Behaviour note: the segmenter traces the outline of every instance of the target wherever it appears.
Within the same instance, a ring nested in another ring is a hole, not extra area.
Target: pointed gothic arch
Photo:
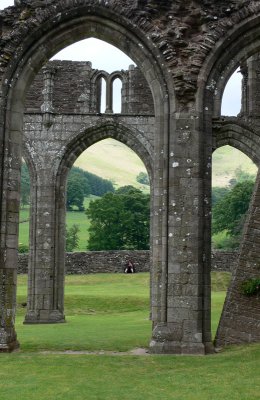
[[[138,64],[146,79],[153,95],[155,106],[156,147],[162,149],[167,153],[168,144],[166,139],[169,133],[169,121],[167,115],[174,106],[174,96],[168,94],[169,79],[165,77],[167,72],[160,62],[160,55],[149,40],[127,19],[123,21],[110,11],[101,6],[78,5],[72,8],[69,19],[66,10],[71,7],[68,2],[60,1],[61,11],[57,18],[57,10],[50,7],[46,10],[45,21],[41,23],[39,29],[33,25],[16,50],[17,57],[13,59],[6,71],[3,92],[6,96],[7,101],[6,110],[5,141],[9,143],[6,149],[6,159],[21,147],[22,135],[22,126],[25,94],[35,75],[46,61],[63,47],[83,38],[90,37],[97,37],[105,40],[126,52]],[[53,233],[48,232],[48,227],[44,234],[43,250],[49,250],[49,255],[45,254],[44,259],[40,256],[42,249],[38,249],[38,253],[34,255],[35,269],[37,273],[37,279],[45,282],[41,289],[37,291],[37,298],[35,304],[35,309],[27,313],[26,322],[30,323],[49,322],[61,322],[65,319],[60,311],[60,297],[55,294],[51,301],[49,299],[57,281],[59,272],[54,255],[56,250],[53,241]],[[161,160],[159,156],[154,162],[158,167],[154,168],[154,185],[166,194],[168,185],[167,174],[162,175]],[[9,351],[17,346],[13,315],[12,322],[9,329],[4,335],[2,351]],[[156,236],[161,236],[163,231],[167,232],[166,215],[163,219],[156,212],[153,227],[155,233],[158,229]],[[52,221],[55,217],[53,209],[46,211],[44,204],[36,204],[46,217],[46,227],[50,226]],[[154,254],[154,261],[156,265],[165,264],[165,251],[160,250],[161,245],[157,242],[158,249]],[[15,247],[8,250],[5,265],[8,270],[10,262],[14,266],[17,262],[16,251]],[[54,197],[54,177],[49,176],[49,180],[46,175],[45,190],[50,191]],[[11,211],[4,206],[10,201],[11,194],[4,201],[2,216],[2,221],[7,220]],[[161,307],[165,307],[166,302],[165,293],[160,290],[160,283],[154,282],[154,289],[163,299]],[[5,171],[5,184],[16,177],[16,169]],[[158,191],[153,195],[159,199],[154,202],[159,209],[161,202],[166,202]],[[51,125],[47,109],[45,115],[47,128]],[[15,285],[9,301],[14,302]],[[6,230],[6,241],[9,242],[9,234]],[[155,323],[158,319],[156,311],[154,317]],[[55,159],[51,167],[55,169]],[[18,212],[18,203],[15,211]]]
[[[198,93],[198,105],[205,110],[204,134],[208,145],[208,157],[210,161],[212,150],[221,145],[230,144],[244,152],[259,166],[260,145],[256,126],[253,121],[255,115],[251,115],[250,124],[247,118],[248,109],[242,105],[242,114],[237,117],[227,118],[221,118],[221,102],[226,83],[234,71],[238,68],[241,63],[246,63],[249,58],[260,52],[260,39],[259,16],[254,16],[234,26],[226,37],[221,39],[216,47],[216,52],[212,52],[200,73],[200,79],[204,81]],[[257,235],[259,222],[259,199],[260,185],[259,170],[252,198],[248,216],[244,229],[244,233],[238,261],[226,299],[215,341],[216,346],[221,346],[233,343],[260,341],[259,331],[260,309],[254,298],[248,298],[241,292],[241,284],[248,279],[258,275],[259,259],[255,252],[259,239]],[[247,314],[249,310],[252,316],[249,329]],[[208,221],[208,230],[210,233],[210,221]]]

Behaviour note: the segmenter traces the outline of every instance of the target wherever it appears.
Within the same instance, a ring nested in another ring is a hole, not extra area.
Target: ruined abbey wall
[[[129,2],[119,0],[15,0],[15,5],[0,12],[0,294],[0,351],[11,351],[18,346],[15,329],[15,316],[20,174],[22,153],[28,164],[32,178],[32,208],[30,229],[29,282],[26,323],[54,323],[64,321],[64,265],[65,191],[67,174],[77,157],[92,144],[107,137],[112,137],[123,142],[138,154],[145,164],[151,179],[151,318],[154,323],[149,350],[154,353],[187,354],[205,354],[213,351],[210,313],[211,229],[211,156],[214,149],[227,143],[243,150],[259,166],[260,156],[258,90],[259,86],[258,57],[260,50],[260,2],[255,0],[202,0],[174,1],[136,0]],[[259,277],[259,239],[260,231],[259,204],[260,182],[258,176],[240,254],[218,330],[217,346],[245,342],[260,341],[259,331],[260,309],[255,297],[245,297],[239,288],[246,279]],[[107,41],[127,54],[137,65],[148,86],[136,84],[137,69],[133,69],[113,75],[98,71],[93,73],[91,65],[67,65],[68,69],[81,68],[78,81],[73,80],[73,94],[69,96],[70,80],[65,78],[66,100],[63,105],[61,90],[64,82],[60,68],[43,69],[42,98],[39,92],[40,104],[34,101],[34,92],[27,96],[27,110],[25,103],[26,94],[36,76],[52,56],[67,45],[92,36]],[[243,95],[241,114],[231,119],[221,116],[221,104],[224,88],[230,76],[239,66],[243,72]],[[111,84],[119,75],[123,85],[121,114],[113,114]],[[100,114],[100,76],[106,80],[108,87],[105,112]],[[141,88],[145,93],[140,103]]]

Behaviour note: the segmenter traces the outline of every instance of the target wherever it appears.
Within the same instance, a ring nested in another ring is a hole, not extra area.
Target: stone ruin
[[[151,315],[153,323],[150,346],[151,353],[186,354],[206,354],[214,351],[211,334],[210,276],[211,264],[211,156],[216,148],[228,144],[240,149],[258,165],[260,158],[259,113],[260,101],[260,2],[250,0],[204,0],[200,1],[136,0],[129,2],[117,0],[15,0],[15,6],[0,11],[0,120],[1,160],[0,179],[1,185],[0,210],[0,352],[12,351],[19,346],[15,329],[16,281],[21,157],[25,158],[30,171],[32,186],[32,204],[30,230],[28,305],[25,323],[58,323],[64,321],[64,242],[66,177],[76,158],[91,145],[107,137],[112,137],[126,144],[137,153],[144,163],[150,176],[152,205],[151,214]],[[248,279],[260,277],[259,247],[260,239],[260,175],[258,174],[238,260],[225,303],[215,342],[217,346],[235,343],[259,342],[260,338],[260,306],[258,296],[247,297],[241,291],[241,284]],[[67,45],[88,37],[93,37],[106,41],[120,49],[133,59],[139,68],[130,67],[128,71],[117,71],[111,74],[93,69],[90,63],[48,62],[51,57]],[[226,83],[231,75],[239,66],[243,76],[241,113],[236,117],[221,117],[221,100]],[[122,81],[122,113],[113,113],[113,83],[116,78]],[[106,110],[102,114],[100,107],[100,82],[102,77],[106,83]]]

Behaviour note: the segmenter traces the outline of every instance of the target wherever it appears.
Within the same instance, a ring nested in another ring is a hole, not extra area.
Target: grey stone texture
[[[0,12],[0,194],[0,351],[11,351],[18,346],[15,329],[15,312],[20,176],[21,156],[25,158],[30,170],[32,185],[32,199],[30,237],[28,306],[25,323],[53,323],[65,321],[63,308],[65,263],[64,240],[66,179],[68,171],[82,151],[103,138],[112,137],[123,142],[135,151],[145,163],[151,182],[151,316],[153,323],[150,351],[154,353],[202,354],[213,351],[210,322],[211,220],[211,158],[213,150],[227,143],[242,150],[258,165],[260,157],[259,138],[259,32],[260,2],[253,0],[232,0],[174,1],[136,0],[129,2],[121,0],[16,0],[15,5]],[[259,199],[260,183],[258,178],[240,254],[224,309],[216,341],[218,346],[260,340],[258,298],[244,298],[239,289],[240,282],[251,277],[259,277]],[[106,41],[122,50],[135,61],[138,67],[108,75],[105,71],[93,70],[90,63],[46,62],[64,46],[88,37],[95,37]],[[226,84],[232,72],[240,66],[243,76],[241,112],[236,118],[221,117],[221,99]],[[117,78],[122,80],[122,113],[114,115],[112,82]],[[106,113],[100,114],[100,77],[107,83]],[[77,71],[77,80],[71,77]]]

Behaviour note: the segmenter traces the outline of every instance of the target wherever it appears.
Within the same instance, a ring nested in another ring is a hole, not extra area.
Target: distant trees
[[[66,227],[66,250],[67,252],[71,252],[79,247],[79,234],[80,230],[78,225],[77,224],[73,224],[70,228]]]
[[[101,196],[108,192],[114,192],[114,188],[112,182],[106,179],[104,179],[96,175],[83,170],[83,169],[76,167],[72,167],[70,172],[68,176],[67,187],[67,210],[71,210],[75,205],[80,212],[84,209],[83,202],[84,202],[84,198],[92,194],[97,196]]]
[[[83,175],[80,174],[76,172],[72,171],[73,172],[69,174],[67,184],[67,193],[66,202],[67,210],[71,210],[73,206],[77,207],[79,211],[83,211],[84,209],[84,197],[90,194],[90,188],[88,182]]]
[[[238,237],[241,235],[246,215],[250,202],[253,191],[254,186],[254,182],[250,180],[246,180],[238,183],[233,187],[226,192],[225,195],[216,202],[213,208],[213,217],[212,230],[213,234],[226,230],[228,235],[234,237]]]
[[[86,213],[90,220],[89,238],[88,247],[89,250],[110,250],[133,249],[149,249],[149,218],[150,212],[149,199],[149,195],[143,193],[139,190],[131,186],[127,186],[119,189],[113,193],[107,193],[100,199],[91,202]]]
[[[141,172],[137,175],[136,180],[136,181],[144,185],[148,185],[150,184],[148,174],[145,172]]]

